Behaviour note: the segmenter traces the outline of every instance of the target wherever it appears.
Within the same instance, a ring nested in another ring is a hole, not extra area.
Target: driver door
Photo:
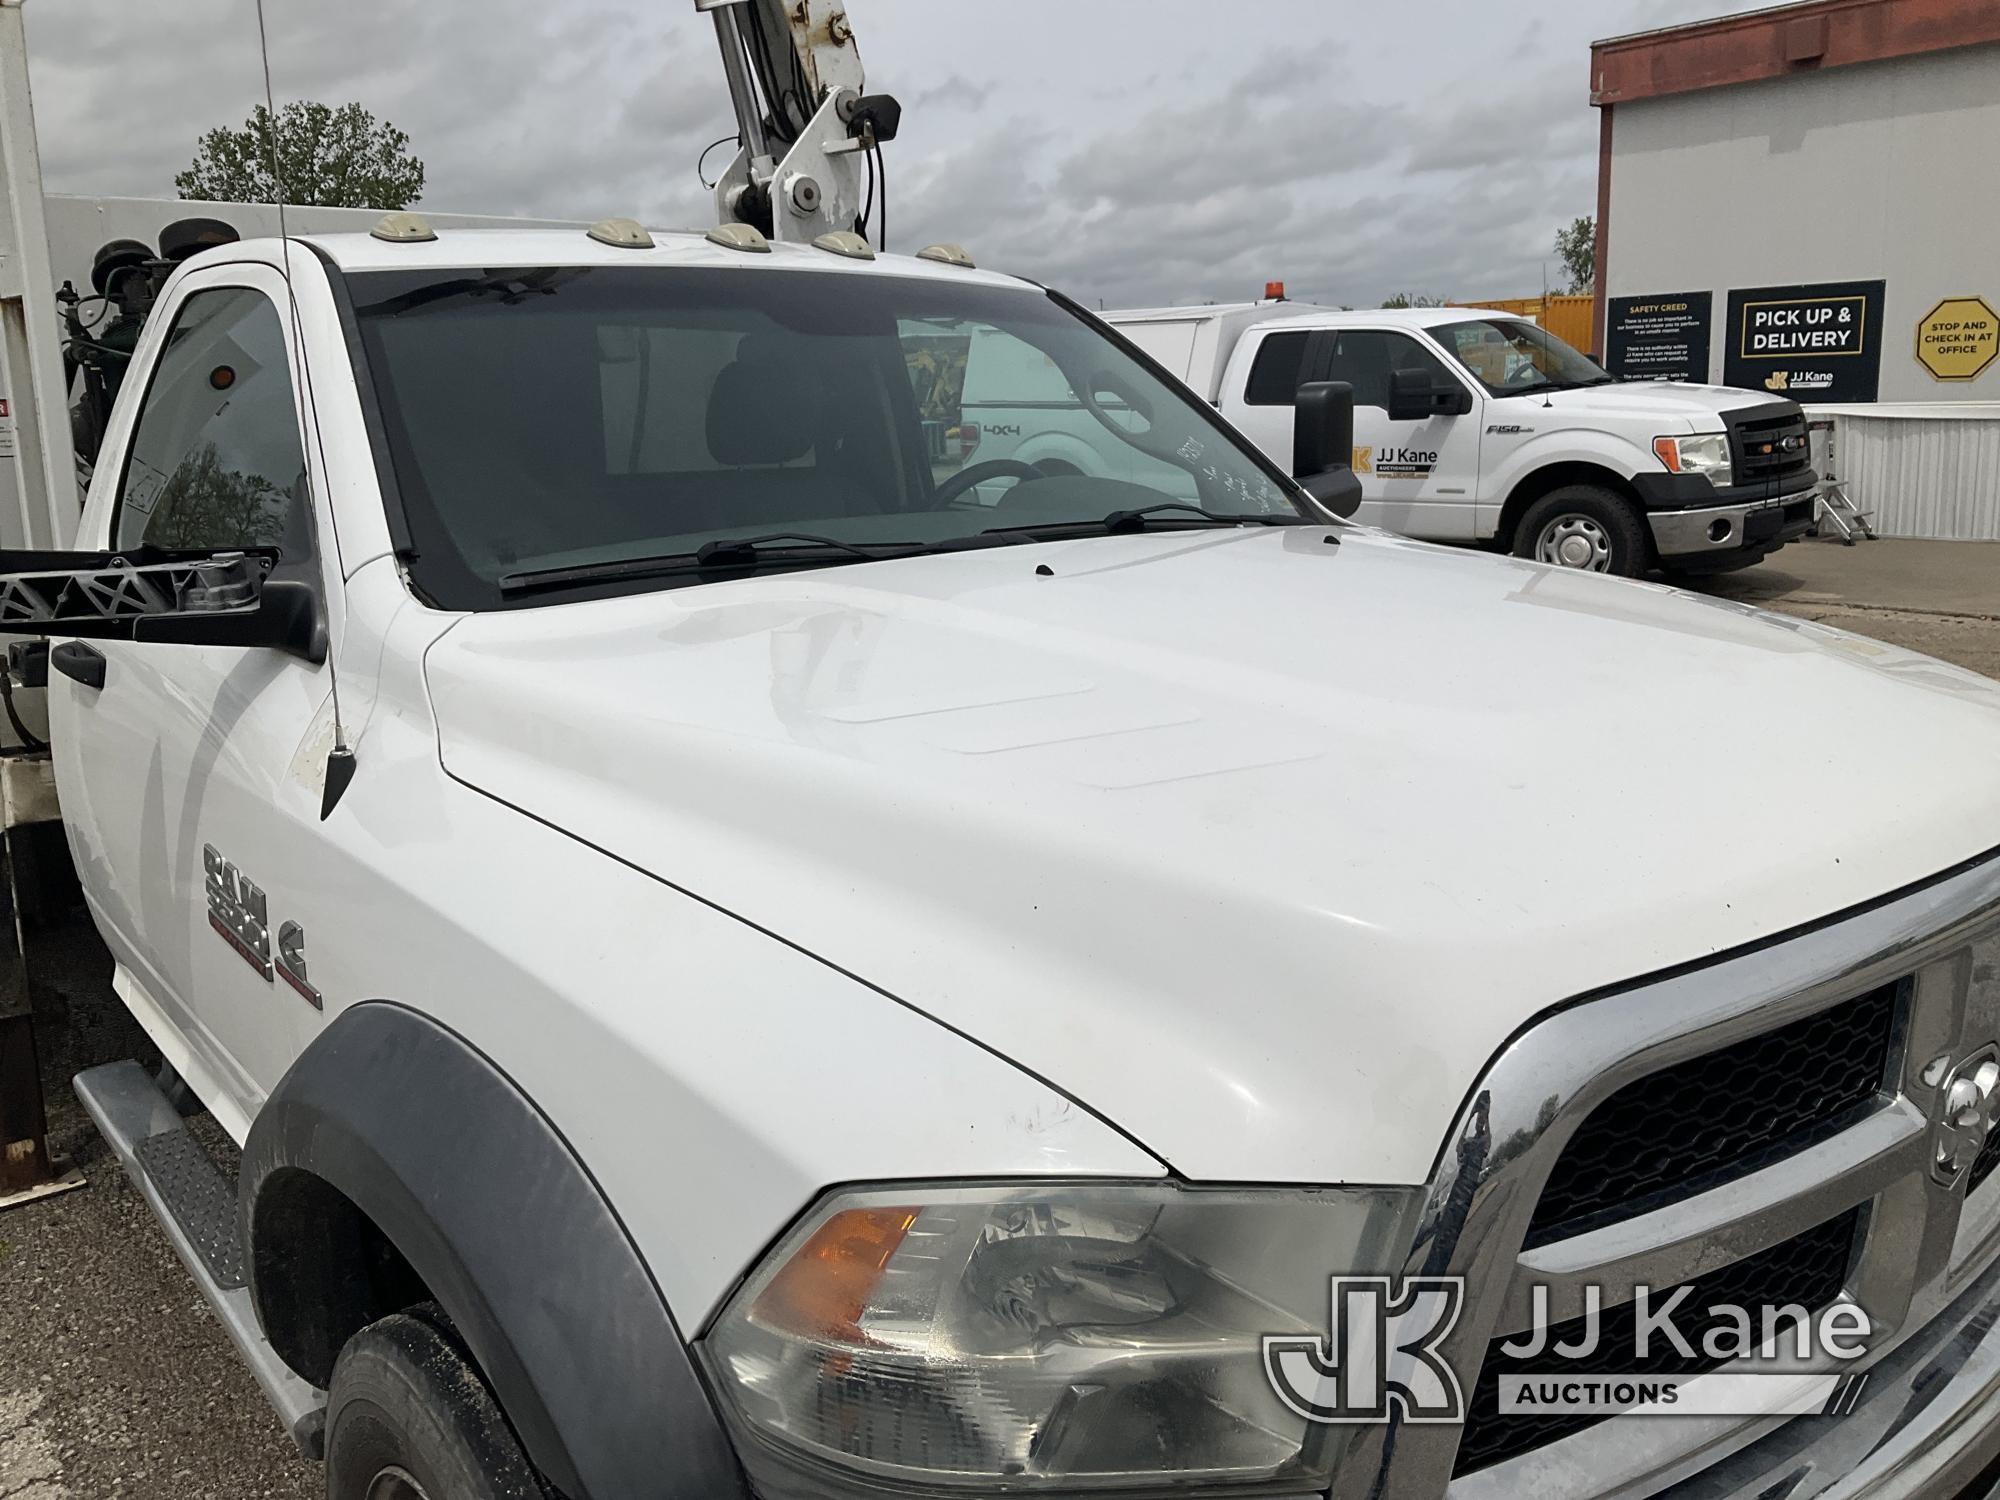
[[[1445,541],[1474,541],[1482,407],[1475,395],[1469,415],[1434,414],[1419,420],[1390,420],[1390,375],[1397,370],[1423,369],[1438,389],[1465,390],[1465,384],[1430,347],[1405,332],[1393,329],[1343,328],[1331,334],[1322,372],[1312,378],[1349,382],[1354,390],[1355,468],[1364,497],[1354,520],[1412,536]]]
[[[101,681],[50,673],[50,706],[72,847],[101,929],[120,967],[120,994],[237,1137],[320,1022],[307,985],[286,982],[283,924],[312,928],[309,896],[321,768],[330,725],[327,668],[279,650],[104,640],[85,642]],[[78,547],[278,548],[279,568],[319,578],[316,522],[299,424],[284,284],[272,267],[222,265],[190,276],[154,317],[167,329],[154,362],[134,373],[145,386],[128,435],[115,435],[80,526]],[[303,972],[302,939],[292,947]]]

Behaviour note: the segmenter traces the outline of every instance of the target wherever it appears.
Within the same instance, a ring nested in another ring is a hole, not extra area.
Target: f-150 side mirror
[[[318,663],[326,656],[325,630],[319,600],[310,583],[272,576],[278,554],[270,551],[184,552],[145,547],[122,553],[0,551],[0,633],[168,643],[278,648]]]
[[[1352,468],[1353,442],[1353,389],[1347,382],[1307,382],[1298,389],[1295,403],[1294,476],[1322,507],[1341,517],[1350,517],[1358,510],[1362,497],[1360,483]]]
[[[1471,395],[1453,382],[1436,380],[1431,373],[1420,368],[1393,370],[1390,375],[1388,418],[1393,421],[1425,420],[1439,415],[1463,415],[1471,410]]]

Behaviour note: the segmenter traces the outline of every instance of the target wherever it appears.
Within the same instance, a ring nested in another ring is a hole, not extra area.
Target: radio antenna
[[[291,272],[287,209],[289,189],[281,170],[277,139],[278,123],[272,78],[264,0],[255,0],[266,111],[267,140],[280,239],[280,269],[286,292],[296,357],[294,376],[295,406],[301,426],[301,454],[305,461],[305,501],[322,567],[330,560],[338,567],[339,549],[337,529],[328,495],[328,521],[333,530],[331,549],[319,534],[319,516],[314,496],[309,449],[319,455],[321,471],[325,473],[325,457],[311,376],[306,360],[301,312]],[[327,659],[334,741],[325,765],[321,818],[326,821],[351,782],[357,768],[356,754],[347,738],[342,717],[335,646],[328,641]]]

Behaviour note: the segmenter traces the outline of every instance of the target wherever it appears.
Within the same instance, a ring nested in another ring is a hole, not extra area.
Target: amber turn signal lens
[[[758,1297],[749,1312],[752,1321],[774,1330],[814,1338],[866,1341],[858,1324],[887,1265],[904,1240],[919,1211],[913,1208],[894,1207],[847,1210],[832,1217],[795,1253]]]
[[[1656,455],[1670,472],[1680,472],[1679,452],[1676,440],[1671,437],[1657,437],[1653,445]]]

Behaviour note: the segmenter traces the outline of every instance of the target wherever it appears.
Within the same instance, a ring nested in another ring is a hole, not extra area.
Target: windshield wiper
[[[497,583],[503,595],[580,584],[623,581],[729,569],[754,569],[764,565],[807,566],[850,558],[871,561],[908,556],[927,550],[922,543],[858,544],[808,533],[772,533],[755,536],[712,541],[691,552],[623,559],[567,567],[531,570],[505,575]]]
[[[814,553],[829,551],[867,560],[899,555],[917,548],[918,544],[893,543],[870,546],[814,534],[777,532],[708,542],[695,551],[693,557],[699,567],[754,565],[775,556],[768,550],[789,542],[785,560],[802,560],[796,555],[804,548]]]
[[[1294,514],[1272,515],[1240,515],[1212,512],[1188,502],[1164,502],[1159,504],[1115,511],[1097,520],[1049,521],[986,529],[981,535],[996,536],[1024,533],[1097,532],[1111,534],[1144,531],[1154,516],[1169,512],[1185,513],[1201,521],[1224,526],[1277,526],[1318,524],[1307,517]]]
[[[1545,378],[1539,383],[1498,393],[1505,396],[1533,395],[1554,391],[1567,391],[1594,387],[1617,382],[1617,377],[1608,374],[1604,374],[1583,380],[1552,380]]]

